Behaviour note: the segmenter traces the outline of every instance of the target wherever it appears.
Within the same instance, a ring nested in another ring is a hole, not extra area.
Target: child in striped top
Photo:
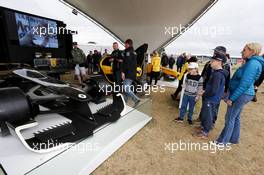
[[[183,119],[185,114],[187,110],[188,105],[189,105],[188,116],[188,122],[191,126],[193,124],[192,119],[192,117],[194,109],[196,103],[199,99],[202,93],[203,87],[203,79],[200,74],[199,76],[198,67],[198,63],[192,62],[194,63],[190,63],[188,67],[189,71],[186,77],[184,84],[183,83],[184,93],[181,107],[180,108],[179,117],[174,120],[177,122],[183,122]]]

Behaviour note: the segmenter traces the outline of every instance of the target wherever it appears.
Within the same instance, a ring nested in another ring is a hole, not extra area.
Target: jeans
[[[215,105],[215,110],[212,112],[214,112],[213,123],[214,125],[217,119],[219,109],[220,105],[220,103],[216,104]],[[202,109],[199,114],[199,117],[198,117],[200,120],[201,122],[202,111]],[[204,102],[204,97],[202,97],[202,105]]]
[[[215,116],[217,116],[217,112],[218,110],[217,108],[218,104],[211,102],[205,99],[204,98],[200,114],[201,116],[201,125],[203,129],[203,132],[206,134],[208,134],[211,129],[212,129],[213,123],[215,119]]]
[[[177,72],[181,72],[182,66],[178,65],[177,66]]]
[[[174,94],[173,94],[176,99],[178,95],[181,91],[182,89],[183,79],[185,78],[183,78],[179,81],[178,86]]]
[[[156,72],[152,71],[151,74],[150,79],[150,83],[149,83],[151,86],[153,78],[154,76],[155,82],[155,86],[157,84],[158,78],[160,74],[160,72]]]
[[[225,126],[222,131],[217,141],[224,144],[231,143],[235,144],[239,143],[240,133],[240,115],[243,109],[244,105],[245,105],[252,100],[254,96],[250,96],[248,95],[242,94],[237,100],[233,102],[232,106],[228,106],[227,111],[225,117]]]
[[[219,109],[220,105],[220,103],[216,104],[215,103],[215,107],[213,119],[213,123],[214,125],[217,119]]]
[[[115,84],[120,86],[122,82],[121,73],[122,75],[121,70],[113,70],[114,82],[117,83]]]
[[[187,109],[188,104],[189,104],[188,119],[188,120],[192,120],[192,117],[196,101],[195,103],[195,96],[191,96],[184,94],[183,98],[182,103],[179,114],[179,118],[183,119]]]
[[[134,93],[131,89],[133,80],[129,79],[125,79],[123,83],[124,87],[124,92],[125,90],[124,95],[124,100],[127,102],[129,96],[131,97],[134,102],[136,102],[140,100]]]

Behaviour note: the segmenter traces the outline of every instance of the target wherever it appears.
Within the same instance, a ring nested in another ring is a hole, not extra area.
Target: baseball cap
[[[223,46],[218,46],[214,49],[213,49],[215,52],[216,53],[226,54],[226,50],[227,51],[225,47]]]
[[[199,68],[199,67],[198,63],[194,62],[190,62],[188,65],[189,70],[190,69]]]
[[[191,58],[187,60],[188,63],[195,62],[197,62],[197,57],[195,56],[191,56]]]
[[[226,59],[226,58],[225,54],[215,53],[217,54],[213,54],[215,55],[210,59],[213,59],[224,62]]]

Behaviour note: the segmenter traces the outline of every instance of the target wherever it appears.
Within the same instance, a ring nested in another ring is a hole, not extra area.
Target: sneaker
[[[201,130],[202,132],[203,128],[200,124],[199,126],[197,126],[194,128],[195,130],[200,132]]]
[[[257,98],[255,94],[254,97],[252,100],[252,102],[257,102]]]
[[[215,128],[215,123],[213,123],[212,126],[211,130],[215,129],[216,127]]]
[[[195,120],[193,121],[195,122],[201,122],[201,119],[199,117]]]
[[[182,119],[178,117],[179,118],[174,119],[174,121],[179,123],[183,123],[183,119]]]
[[[189,125],[193,125],[193,121],[188,119],[188,121]]]
[[[215,139],[215,141],[209,141],[209,144],[215,146],[213,147],[218,147],[218,143]]]
[[[140,100],[139,100],[137,101],[136,101],[133,107],[133,108],[137,107],[140,102]]]
[[[208,134],[207,134],[202,131],[194,135],[195,137],[206,140],[208,139]]]
[[[209,141],[210,144],[216,146],[220,145],[218,144],[223,144],[221,143],[216,140],[212,141]]]

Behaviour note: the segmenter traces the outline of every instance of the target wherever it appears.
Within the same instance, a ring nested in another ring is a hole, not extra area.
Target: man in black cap
[[[201,110],[200,114],[201,120],[201,129],[196,136],[205,139],[207,139],[209,132],[212,128],[213,126],[213,122],[215,122],[218,110],[222,96],[223,98],[226,79],[228,75],[228,71],[222,68],[223,64],[223,63],[226,58],[226,57],[223,53],[217,52],[216,52],[212,58],[210,64],[212,71],[210,76],[206,83],[205,90],[203,94],[203,101]]]

